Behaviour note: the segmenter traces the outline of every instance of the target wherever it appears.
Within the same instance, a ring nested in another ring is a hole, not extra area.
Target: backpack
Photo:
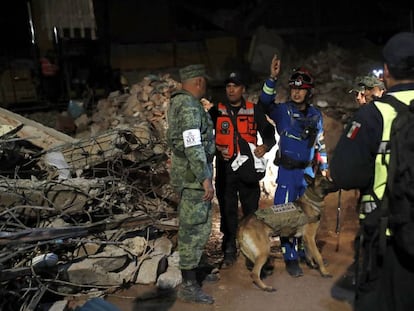
[[[389,104],[398,112],[391,126],[390,140],[388,144],[390,152],[390,160],[388,168],[388,174],[386,187],[384,195],[380,205],[385,222],[392,232],[393,244],[401,253],[414,257],[414,99],[407,105],[401,102],[392,96],[388,95],[381,98],[381,101]],[[384,248],[386,239],[384,238],[382,243]],[[385,227],[382,231],[385,238]]]

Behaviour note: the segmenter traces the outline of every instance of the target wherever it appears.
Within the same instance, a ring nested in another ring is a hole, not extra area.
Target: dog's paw
[[[331,278],[334,276],[332,274],[328,273],[321,273],[322,277],[325,278]]]
[[[271,286],[265,285],[265,284],[261,282],[253,281],[254,284],[258,287],[264,291],[269,292],[274,292],[277,290]],[[263,284],[260,284],[261,283]]]
[[[268,286],[264,288],[264,291],[269,292],[275,292],[276,290],[276,289],[270,286]]]

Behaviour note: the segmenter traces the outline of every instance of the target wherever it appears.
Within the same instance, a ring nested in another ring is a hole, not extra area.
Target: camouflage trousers
[[[211,233],[212,219],[212,215],[211,202],[207,202],[202,200],[204,193],[204,189],[194,189],[184,188],[181,194],[180,202],[178,206],[179,214],[178,247],[180,259],[179,267],[183,270],[188,270],[196,268],[199,264],[203,251]]]

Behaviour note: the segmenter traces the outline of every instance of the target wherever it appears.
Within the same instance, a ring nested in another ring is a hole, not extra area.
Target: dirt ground
[[[322,278],[317,270],[310,269],[303,263],[304,276],[297,278],[290,277],[284,268],[284,264],[282,258],[275,258],[275,269],[272,275],[266,278],[265,282],[275,287],[278,291],[271,293],[262,291],[253,284],[246,268],[244,256],[240,254],[235,265],[226,270],[220,270],[220,280],[215,283],[203,283],[203,289],[215,298],[215,303],[211,305],[184,303],[176,299],[176,291],[157,291],[156,287],[137,285],[118,292],[105,298],[123,311],[154,310],[188,311],[193,310],[233,310],[244,311],[273,309],[295,311],[351,311],[353,297],[351,292],[334,290],[334,283],[339,280],[353,260],[353,249],[352,244],[357,228],[357,217],[355,211],[356,197],[354,191],[342,191],[341,199],[340,234],[336,234],[336,225],[338,201],[338,192],[328,195],[325,200],[325,209],[317,239],[322,254],[328,265],[328,269],[332,274],[333,278]],[[217,264],[221,259],[220,249],[221,234],[219,230],[219,215],[217,205],[215,207],[213,231],[206,251],[211,264]],[[271,204],[271,200],[262,200],[262,207]]]

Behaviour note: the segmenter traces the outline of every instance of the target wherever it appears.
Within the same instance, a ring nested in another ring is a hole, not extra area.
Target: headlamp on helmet
[[[301,89],[310,89],[314,87],[314,80],[312,76],[309,71],[303,68],[298,68],[300,69],[294,69],[292,74],[289,80],[289,84],[290,88]]]

